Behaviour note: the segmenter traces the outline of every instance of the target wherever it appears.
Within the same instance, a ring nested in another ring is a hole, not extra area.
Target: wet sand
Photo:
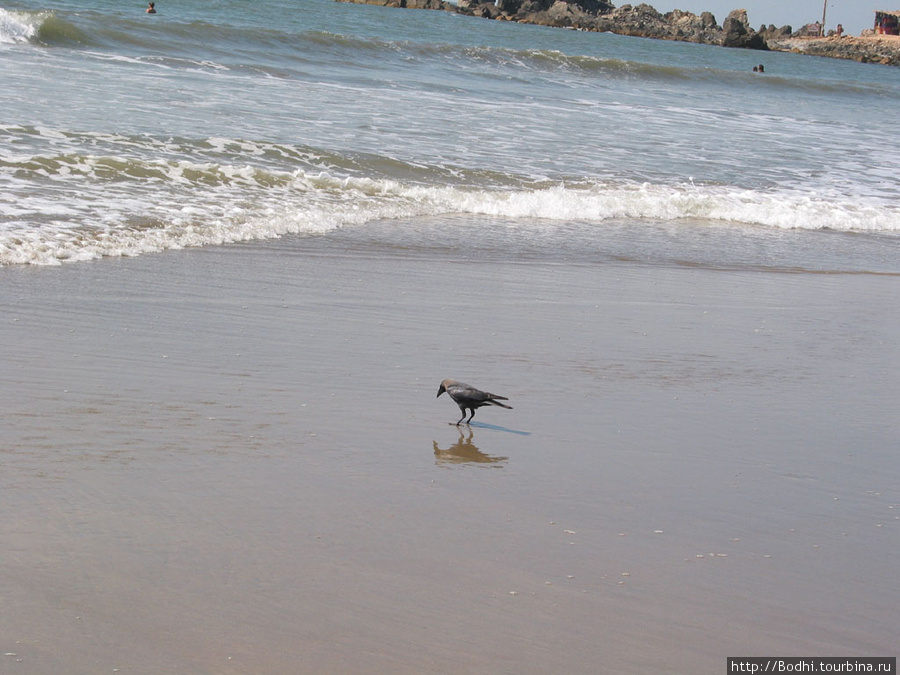
[[[900,503],[897,276],[781,273],[617,264],[589,265],[467,259],[463,254],[366,250],[300,238],[42,269],[0,268],[0,338],[4,347],[0,489],[0,673],[599,673],[724,673],[726,656],[881,656],[895,654],[900,594],[896,581]],[[481,409],[471,428],[455,428],[458,410],[436,387],[447,376],[508,396],[514,410]]]

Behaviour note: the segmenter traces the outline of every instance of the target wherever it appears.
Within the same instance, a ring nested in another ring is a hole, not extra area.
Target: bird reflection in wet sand
[[[440,449],[437,441],[433,441],[434,455],[438,464],[461,464],[472,463],[493,465],[494,468],[500,467],[509,458],[489,455],[483,452],[472,442],[473,432],[469,428],[468,435],[464,436],[462,429],[460,429],[458,442],[446,449]]]

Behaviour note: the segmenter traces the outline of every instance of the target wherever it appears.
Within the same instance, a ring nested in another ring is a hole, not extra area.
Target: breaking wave
[[[49,181],[45,200],[23,194],[21,199],[0,200],[0,264],[53,264],[111,256],[131,256],[174,249],[275,238],[291,234],[318,235],[371,222],[461,214],[502,218],[518,224],[524,237],[538,222],[543,237],[547,228],[574,222],[602,225],[608,222],[651,222],[690,225],[702,220],[741,227],[872,232],[900,232],[900,208],[886,205],[866,207],[814,195],[742,190],[723,186],[663,185],[581,181],[566,183],[519,184],[515,187],[419,184],[387,178],[344,177],[305,171],[285,172],[259,168],[187,162],[149,162],[108,158],[55,157],[23,161],[11,172],[33,184],[37,176]],[[89,197],[53,193],[54,175],[70,177],[76,171],[104,184],[104,200],[94,204]]]
[[[34,43],[51,46],[78,45],[88,45],[95,42],[83,30],[59,17],[52,11],[17,12],[0,9],[0,44],[15,44]]]
[[[0,8],[0,44],[9,44],[26,43],[36,36],[42,23],[52,15],[48,12],[33,13],[23,12],[13,12]]]

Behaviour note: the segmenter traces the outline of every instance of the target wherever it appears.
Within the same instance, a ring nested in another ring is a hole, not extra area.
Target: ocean
[[[403,11],[318,0],[262,0],[251,7],[236,0],[162,1],[150,16],[138,2],[21,0],[0,7],[2,111],[0,115],[0,265],[46,265],[274,238],[352,236],[373,247],[421,249],[436,255],[465,249],[470,255],[740,268],[900,273],[900,155],[892,151],[900,100],[900,69],[780,53],[765,53],[480,20],[447,12]],[[765,74],[751,72],[761,61]]]

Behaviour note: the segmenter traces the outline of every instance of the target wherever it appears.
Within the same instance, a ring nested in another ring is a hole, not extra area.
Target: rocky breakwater
[[[484,2],[480,0],[459,0],[457,11],[487,18],[600,32],[610,32],[624,35],[734,47],[765,50],[768,46],[762,36],[751,28],[745,10],[741,9],[732,11],[720,27],[712,13],[706,12],[699,15],[677,9],[663,14],[648,4],[626,5],[617,8],[603,0],[500,0]]]
[[[460,0],[455,4],[441,0],[338,0],[336,1],[395,7],[452,11],[477,17],[598,32],[610,32],[625,35],[717,45],[736,48],[767,49],[766,40],[750,27],[745,9],[733,10],[720,27],[712,13],[705,12],[698,16],[693,13],[677,10],[663,14],[648,4],[626,5],[617,8],[606,0]]]
[[[836,37],[813,38],[788,36],[766,38],[770,49],[777,51],[785,51],[825,57],[848,59],[866,63],[875,63],[887,65],[900,66],[900,36],[886,36]]]

